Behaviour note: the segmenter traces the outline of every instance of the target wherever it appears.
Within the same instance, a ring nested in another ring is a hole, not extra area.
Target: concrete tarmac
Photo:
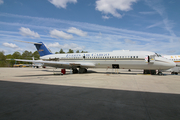
[[[118,70],[92,69],[88,69],[88,73],[84,74],[71,74],[68,70],[66,75],[59,75],[60,69],[56,71],[56,75],[52,74],[54,73],[52,69],[19,68],[0,68],[0,120],[15,119],[31,120],[42,119],[47,120],[51,119],[68,120],[115,120],[115,119],[122,120],[162,120],[180,120],[180,75],[172,75],[168,72],[164,72],[164,76],[152,75],[143,75],[141,70],[132,70],[132,72],[128,72],[127,70]]]

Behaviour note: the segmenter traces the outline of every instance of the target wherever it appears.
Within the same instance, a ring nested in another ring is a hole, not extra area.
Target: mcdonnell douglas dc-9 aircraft
[[[111,52],[106,52],[86,53],[80,53],[60,54],[52,54],[45,46],[42,42],[37,43],[29,42],[25,42],[27,43],[31,43],[35,45],[40,55],[40,60],[29,60],[15,59],[16,61],[33,62],[42,63],[46,66],[49,66],[57,68],[62,68],[64,72],[66,68],[67,69],[71,69],[73,74],[74,73],[86,73],[88,68],[104,68],[109,69],[107,68],[114,69],[142,69],[144,70],[144,74],[156,74],[156,70],[158,70],[158,74],[162,74],[161,70],[164,70],[169,69],[175,67],[176,64],[172,61],[164,58],[157,54],[157,53],[145,51],[139,51],[119,50]],[[26,41],[22,41],[20,42],[24,42]]]

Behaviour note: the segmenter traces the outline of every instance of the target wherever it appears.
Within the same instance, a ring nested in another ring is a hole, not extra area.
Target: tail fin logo
[[[45,50],[41,49],[37,51],[39,51],[40,52]]]

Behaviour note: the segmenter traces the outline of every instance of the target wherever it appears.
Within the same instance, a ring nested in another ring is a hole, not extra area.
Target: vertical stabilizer
[[[39,51],[40,56],[44,56],[47,55],[52,54],[46,47],[42,42],[38,42],[40,43],[34,43],[34,45],[36,46],[38,53]]]

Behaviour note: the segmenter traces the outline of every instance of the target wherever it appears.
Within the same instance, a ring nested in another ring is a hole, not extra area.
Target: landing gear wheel
[[[73,69],[73,74],[78,73],[78,70],[77,69]]]
[[[162,72],[158,72],[158,75],[163,75]]]
[[[87,73],[87,69],[85,68],[79,68],[79,73]]]

